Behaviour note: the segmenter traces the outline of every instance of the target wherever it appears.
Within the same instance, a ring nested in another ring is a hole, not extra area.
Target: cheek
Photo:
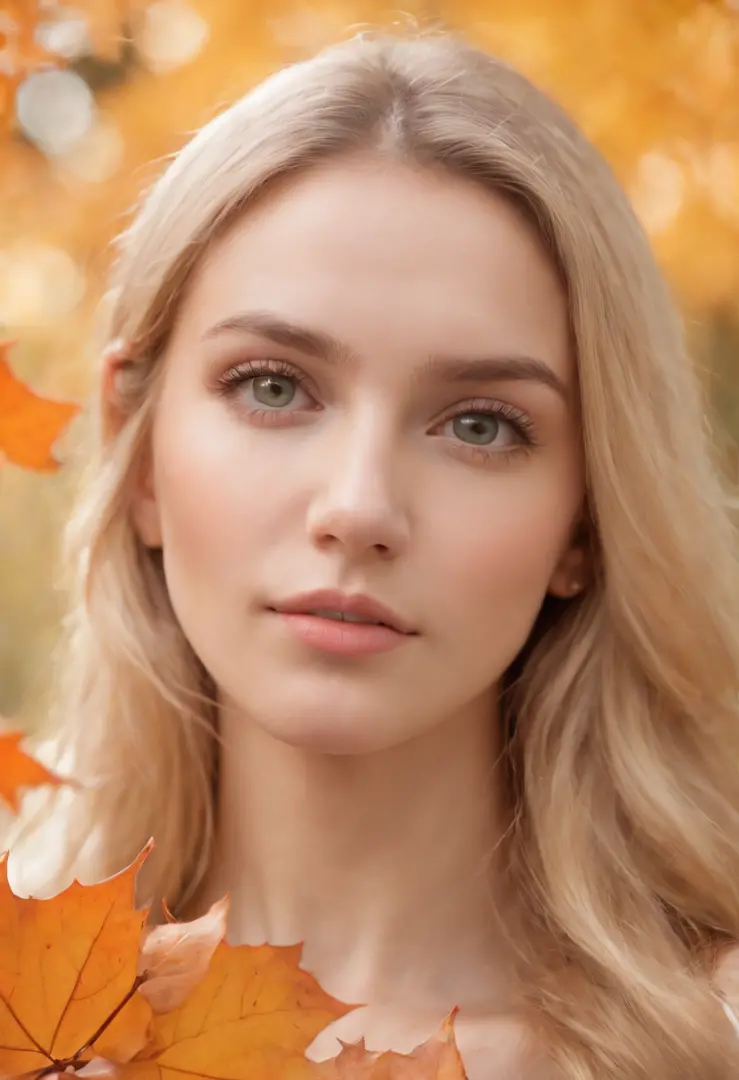
[[[189,569],[195,568],[211,577],[232,576],[235,571],[243,573],[244,560],[250,556],[260,537],[274,537],[289,492],[284,473],[280,469],[260,467],[259,446],[252,448],[250,434],[219,415],[216,420],[206,414],[190,425],[180,424],[169,427],[163,423],[155,445],[155,483],[165,552],[169,560]]]
[[[576,512],[575,484],[533,482],[537,477],[511,476],[492,480],[488,490],[456,508],[456,513],[446,513],[435,529],[438,565],[447,567],[443,578],[448,601],[461,612],[477,612],[480,621],[497,623],[503,613],[508,620],[519,614],[524,624],[536,615],[558,561],[567,546],[572,523]]]

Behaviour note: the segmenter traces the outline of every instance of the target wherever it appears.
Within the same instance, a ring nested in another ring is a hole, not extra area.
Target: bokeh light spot
[[[47,154],[54,155],[66,152],[91,128],[95,113],[95,105],[93,96],[85,81],[74,72],[61,70],[39,71],[27,78],[18,90],[16,107],[18,122],[29,138]]]
[[[70,313],[82,299],[86,286],[84,274],[69,253],[60,248],[30,240],[23,240],[0,252],[0,323],[13,327],[48,325]]]

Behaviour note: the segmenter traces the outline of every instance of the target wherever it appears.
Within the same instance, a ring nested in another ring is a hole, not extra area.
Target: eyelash
[[[229,400],[247,382],[252,379],[269,374],[278,374],[292,379],[311,396],[315,396],[315,389],[312,383],[304,373],[284,361],[273,359],[254,361],[245,361],[225,371],[217,380],[217,391]],[[275,414],[276,410],[258,409],[248,409],[251,418],[262,418]]]
[[[512,428],[520,441],[502,450],[493,450],[459,441],[456,447],[475,460],[488,462],[492,459],[500,460],[531,452],[537,445],[533,422],[527,414],[515,407],[502,402],[492,402],[488,399],[473,399],[456,406],[437,423],[444,424],[459,416],[474,413],[503,418]],[[249,380],[268,374],[277,374],[292,379],[311,396],[315,396],[315,390],[310,379],[296,367],[284,361],[272,358],[255,361],[245,361],[229,369],[218,377],[216,389],[219,394],[228,399],[233,398],[237,391]],[[278,410],[249,408],[249,417],[267,424],[266,418],[277,414]],[[285,417],[291,413],[282,413],[280,423],[285,425]]]

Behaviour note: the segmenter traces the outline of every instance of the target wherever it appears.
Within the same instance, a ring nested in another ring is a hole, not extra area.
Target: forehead
[[[357,158],[319,166],[280,186],[254,206],[213,246],[196,272],[182,316],[193,333],[201,333],[214,323],[247,307],[269,310],[345,339],[359,355],[386,348],[424,352],[513,351],[542,356],[566,378],[572,365],[566,293],[552,261],[528,219],[509,200],[464,179],[379,158]]]

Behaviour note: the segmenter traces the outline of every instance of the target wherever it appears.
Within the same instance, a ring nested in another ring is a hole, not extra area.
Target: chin
[[[253,721],[268,735],[278,741],[295,748],[318,754],[349,756],[357,756],[387,750],[413,736],[417,732],[405,732],[403,723],[393,723],[393,718],[380,708],[369,710],[342,710],[334,705],[329,709],[318,711],[314,705],[309,711],[304,707],[271,710],[265,715],[259,711],[246,710]]]
[[[303,723],[299,726],[289,724],[277,726],[272,722],[266,732],[277,740],[294,748],[317,754],[340,756],[360,756],[386,750],[401,741],[396,738],[382,738],[378,731],[368,730],[362,726],[330,724],[312,725]]]

